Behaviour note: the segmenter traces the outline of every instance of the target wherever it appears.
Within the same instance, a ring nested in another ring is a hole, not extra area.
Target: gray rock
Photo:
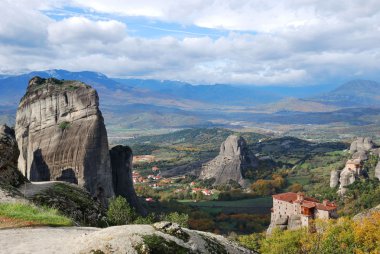
[[[380,211],[380,205],[379,205],[375,207],[360,213],[355,215],[353,218],[353,220],[358,221],[362,220],[369,217],[370,216],[374,213],[379,213]]]
[[[350,150],[351,153],[354,153],[358,151],[368,151],[374,148],[375,146],[371,138],[369,137],[357,137],[357,139],[351,143]]]
[[[114,147],[110,150],[110,153],[112,172],[113,187],[115,195],[119,195],[125,197],[130,205],[135,208],[137,212],[143,215],[146,215],[146,212],[139,201],[133,186],[132,171],[132,166],[133,154],[131,148],[127,146],[118,145]]]
[[[287,229],[291,230],[300,229],[302,226],[301,216],[299,215],[294,215],[290,216],[290,217],[288,221],[288,225]]]
[[[339,170],[332,170],[330,176],[330,187],[333,188],[337,187],[339,184],[339,180],[341,171]]]
[[[345,194],[347,190],[345,187],[355,182],[356,178],[356,173],[353,171],[347,168],[346,168],[344,169],[343,169],[340,175],[340,179],[339,180],[340,184],[338,192],[338,194],[343,195]]]
[[[380,180],[380,161],[379,161],[376,166],[375,171],[375,177]]]
[[[75,183],[86,188],[92,195],[105,203],[106,199],[113,196],[112,180],[107,135],[102,115],[99,109],[99,99],[96,91],[89,86],[77,81],[62,81],[52,78],[46,79],[35,77],[30,80],[26,93],[20,102],[17,112],[15,129],[17,142],[21,152],[18,161],[19,170],[31,181],[40,181],[57,180]]]
[[[219,155],[215,158],[204,165],[203,166],[200,175],[200,179],[209,179],[214,178],[215,180],[214,185],[227,184],[232,180],[238,183],[243,187],[247,187],[248,182],[244,178],[245,171],[249,168],[257,168],[258,160],[253,153],[249,151],[245,141],[242,137],[238,137],[234,135],[231,135],[223,142],[221,146]]]
[[[18,171],[17,166],[17,162],[19,154],[19,151],[15,137],[15,134],[13,129],[5,125],[0,126],[0,185],[9,185],[15,187],[19,186],[26,181],[25,177]]]
[[[87,227],[33,227],[9,229],[2,229],[0,232],[1,253],[30,253],[49,254],[54,253],[58,254],[101,253],[113,254],[158,253],[152,251],[151,243],[147,243],[144,239],[146,237],[154,237],[162,242],[164,250],[168,245],[164,243],[170,243],[176,247],[181,247],[187,249],[187,253],[203,253],[207,254],[214,253],[245,254],[254,253],[223,237],[215,234],[186,229],[182,229],[190,236],[187,240],[183,240],[171,235],[156,230],[153,226],[147,225],[124,225],[126,226],[109,227],[104,229]],[[169,253],[177,253],[171,249]],[[22,244],[19,243],[22,238]]]
[[[368,158],[367,153],[365,151],[361,150],[360,150],[356,152],[352,155],[352,159],[358,159],[362,161],[367,160]]]

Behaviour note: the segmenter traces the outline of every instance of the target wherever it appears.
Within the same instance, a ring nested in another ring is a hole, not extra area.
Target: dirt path
[[[6,229],[0,230],[0,254],[26,254],[30,253],[49,254],[68,254],[73,253],[76,246],[76,241],[79,237],[99,230],[95,228],[73,227],[53,228],[44,227],[40,228],[28,228]]]

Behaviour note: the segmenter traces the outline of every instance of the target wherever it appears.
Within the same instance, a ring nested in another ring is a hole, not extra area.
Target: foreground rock
[[[113,196],[112,181],[107,135],[102,115],[99,109],[99,99],[96,91],[83,83],[75,81],[61,81],[53,78],[45,79],[34,77],[29,83],[26,94],[21,100],[17,111],[16,124],[16,138],[21,152],[18,161],[18,165],[23,175],[32,181],[47,181],[54,180],[70,182],[85,187],[92,195],[105,202],[106,199]]]
[[[17,187],[26,181],[26,178],[18,171],[17,166],[17,162],[19,154],[19,151],[15,137],[15,134],[13,129],[5,125],[0,126],[0,186],[6,187],[7,186]]]
[[[231,135],[222,144],[220,148],[220,152],[218,156],[209,162],[203,165],[200,175],[200,179],[209,179],[214,178],[215,180],[214,185],[227,184],[233,181],[239,184],[244,187],[246,187],[248,183],[244,178],[246,170],[256,168],[258,164],[258,160],[248,149],[246,142],[244,138]]]
[[[110,151],[112,170],[113,188],[116,195],[125,197],[130,205],[136,209],[139,214],[146,215],[146,210],[142,206],[138,198],[134,189],[132,175],[132,169],[133,153],[130,147],[124,146],[119,145],[112,148]]]
[[[71,228],[28,228],[0,230],[0,243],[2,252],[11,254],[22,253],[38,253],[42,254],[47,253],[87,253],[126,253],[130,254],[153,253],[238,253],[253,253],[248,250],[243,248],[221,236],[208,233],[181,228],[177,225],[161,223],[154,225],[130,225],[106,228],[107,229],[70,227]],[[183,237],[176,235],[179,230],[183,233]],[[177,231],[171,231],[166,228],[171,228]]]

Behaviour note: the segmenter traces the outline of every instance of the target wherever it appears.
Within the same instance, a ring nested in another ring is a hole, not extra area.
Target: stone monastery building
[[[302,227],[308,227],[311,220],[319,218],[324,219],[337,218],[337,206],[332,202],[325,200],[321,203],[317,200],[313,198],[309,197],[305,197],[304,193],[297,193],[290,192],[274,195],[273,196],[273,207],[271,211],[271,219],[270,232],[274,227],[278,227],[281,229],[296,229]]]

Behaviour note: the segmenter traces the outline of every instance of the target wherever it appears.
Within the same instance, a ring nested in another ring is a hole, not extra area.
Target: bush
[[[61,122],[59,125],[59,128],[62,130],[68,129],[70,127],[70,123],[66,121],[63,121],[65,122]]]
[[[238,242],[243,246],[251,250],[258,252],[260,249],[260,241],[262,241],[265,235],[257,233],[252,233],[254,234],[246,235],[242,235],[237,238]]]
[[[175,212],[167,214],[166,214],[163,219],[163,220],[179,224],[182,227],[188,227],[188,222],[189,218],[188,214],[178,213],[179,212]]]
[[[155,219],[154,214],[150,214],[146,217],[138,216],[133,222],[133,224],[151,224],[155,222]]]
[[[110,202],[109,207],[107,213],[107,218],[110,225],[123,225],[132,223],[137,217],[137,215],[133,208],[129,205],[127,201],[124,197],[119,196],[115,198],[113,198]]]

